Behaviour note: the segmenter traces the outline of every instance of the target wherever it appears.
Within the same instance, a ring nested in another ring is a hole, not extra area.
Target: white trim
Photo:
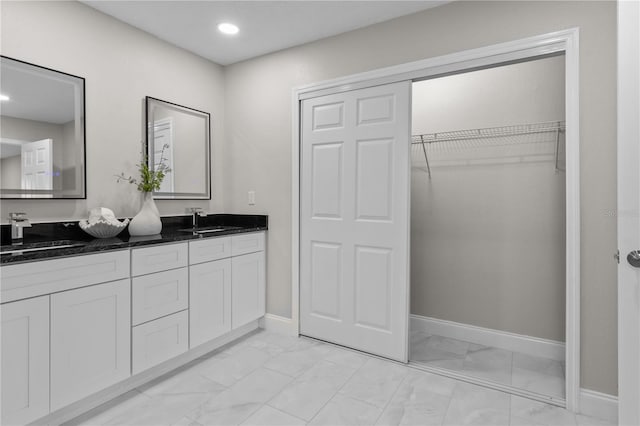
[[[629,251],[640,249],[640,192],[638,188],[640,181],[640,172],[637,165],[640,160],[640,124],[638,120],[640,113],[640,31],[638,24],[640,17],[640,3],[636,1],[617,1],[617,182],[617,237],[620,261],[617,269],[618,361],[619,422],[624,425],[640,425],[640,365],[637,361],[640,357],[640,309],[638,305],[638,294],[640,287],[640,270],[631,267],[626,259]]]
[[[614,396],[594,391],[588,389],[580,388],[580,414],[608,421],[612,424],[618,424],[618,398]]]
[[[294,324],[292,319],[267,313],[264,317],[260,319],[259,324],[261,328],[267,331],[290,336],[296,336],[299,334],[294,329]]]
[[[298,95],[297,89],[294,88],[292,92],[292,142],[292,194],[292,209],[291,220],[292,224],[291,247],[292,259],[291,263],[292,277],[291,301],[292,305],[291,318],[295,335],[299,335],[299,298],[300,240],[300,133],[301,129],[300,122],[300,101]]]
[[[565,344],[561,342],[486,328],[444,320],[411,314],[411,331],[419,330],[427,333],[497,348],[510,351],[521,352],[534,356],[561,361],[565,360]]]
[[[577,27],[571,36],[567,37],[565,47],[565,102],[566,138],[566,172],[565,176],[566,196],[566,315],[565,325],[566,365],[565,373],[567,409],[575,412],[579,412],[580,364],[580,232],[581,225],[580,208],[580,133],[579,96],[580,92],[579,63],[579,33]]]
[[[577,34],[577,28],[572,28],[555,32],[468,50],[369,71],[294,88],[294,92],[298,94],[297,99],[303,99],[378,85],[407,80],[413,80],[496,64],[521,60],[527,58],[561,52],[565,50],[567,41]]]
[[[59,425],[75,418],[117,397],[176,369],[244,336],[258,328],[258,321],[256,320],[209,342],[203,344],[159,365],[132,376],[103,390],[91,395],[39,419],[31,424]]]
[[[301,99],[405,80],[414,80],[436,75],[512,61],[521,60],[525,58],[561,52],[565,52],[565,74],[566,92],[565,105],[567,165],[566,176],[566,384],[566,408],[574,412],[579,411],[580,359],[580,207],[579,140],[579,28],[573,28],[560,31],[403,64],[294,88],[292,93],[292,319],[295,328],[299,331],[299,286],[300,190],[299,186],[300,160],[299,155],[300,131],[299,108]]]

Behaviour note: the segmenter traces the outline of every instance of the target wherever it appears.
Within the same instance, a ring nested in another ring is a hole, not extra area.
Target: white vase
[[[144,192],[144,198],[142,207],[140,211],[131,221],[128,228],[130,236],[142,236],[159,234],[162,229],[162,224],[159,213],[151,192]]]

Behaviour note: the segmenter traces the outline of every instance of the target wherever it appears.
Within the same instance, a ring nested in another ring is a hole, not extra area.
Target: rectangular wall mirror
[[[6,57],[0,56],[0,194],[2,199],[86,199],[85,140],[85,82],[84,78]]]
[[[163,180],[160,190],[154,193],[154,199],[210,199],[210,114],[205,112],[146,96],[146,137],[149,166],[155,170],[162,160],[170,169]]]

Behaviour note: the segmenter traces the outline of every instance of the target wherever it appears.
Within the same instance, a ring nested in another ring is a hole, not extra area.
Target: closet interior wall
[[[565,174],[555,168],[553,143],[535,141],[521,144],[518,139],[505,139],[503,144],[493,139],[487,148],[480,142],[442,142],[429,146],[430,177],[420,144],[412,147],[411,231],[411,314],[562,342],[565,336]],[[416,82],[413,86],[412,135],[564,120],[564,56],[555,56],[526,62]],[[542,150],[547,154],[537,158],[529,154]],[[476,156],[486,152],[492,153],[480,162]]]

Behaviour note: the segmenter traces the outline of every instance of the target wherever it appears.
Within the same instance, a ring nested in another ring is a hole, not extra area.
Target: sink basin
[[[212,226],[210,227],[203,227],[195,229],[190,228],[188,229],[182,229],[179,231],[186,232],[192,232],[196,234],[205,234],[225,231],[242,229],[241,227],[233,226]]]
[[[84,242],[67,240],[54,241],[19,245],[6,245],[0,247],[0,255],[16,254],[20,254],[39,251],[43,251],[67,248],[78,247],[86,245]]]

